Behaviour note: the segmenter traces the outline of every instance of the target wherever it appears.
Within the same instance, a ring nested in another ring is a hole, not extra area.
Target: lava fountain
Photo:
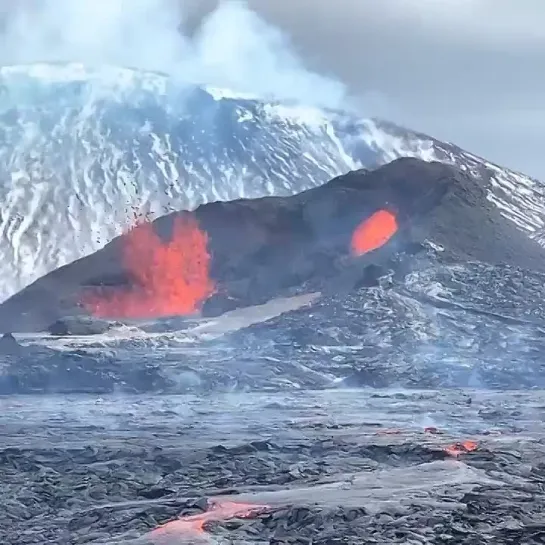
[[[198,311],[201,305],[215,290],[215,284],[209,275],[211,258],[208,249],[208,235],[199,228],[197,220],[192,216],[177,216],[173,223],[172,233],[169,241],[164,242],[156,232],[152,223],[141,223],[132,228],[125,236],[122,249],[122,258],[123,266],[131,281],[131,286],[111,289],[100,288],[85,295],[82,301],[84,308],[94,316],[102,318],[153,318],[178,315],[191,315]]]
[[[353,255],[359,256],[377,249],[381,247],[385,244],[394,236],[398,229],[397,218],[392,212],[382,209],[372,214],[371,216],[360,223],[353,232],[351,240],[351,251]]]

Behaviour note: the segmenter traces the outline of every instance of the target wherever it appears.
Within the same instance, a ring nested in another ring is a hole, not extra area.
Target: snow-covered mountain
[[[345,113],[263,101],[214,89],[188,86],[159,74],[105,66],[93,69],[78,64],[60,65],[36,65],[0,67],[0,215],[0,301],[51,270],[97,250],[117,235],[140,214],[158,216],[173,210],[192,209],[205,202],[275,194],[287,195],[322,184],[337,175],[360,167],[375,167],[404,155],[453,163],[475,174],[487,187],[489,200],[501,209],[503,215],[541,242],[545,242],[545,190],[538,181],[488,162],[455,146],[375,119],[361,119]]]

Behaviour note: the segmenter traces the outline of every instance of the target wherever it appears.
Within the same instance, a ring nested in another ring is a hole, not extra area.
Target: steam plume
[[[77,61],[94,65],[103,64],[117,65],[164,72],[190,83],[203,83],[265,98],[271,97],[322,106],[339,107],[343,103],[345,90],[341,83],[307,70],[293,53],[288,39],[283,32],[264,21],[241,0],[225,0],[207,17],[192,38],[181,34],[180,25],[184,17],[184,10],[173,0],[110,0],[103,2],[92,0],[45,0],[34,2],[22,1],[6,17],[0,39],[1,54],[0,61],[4,64]]]

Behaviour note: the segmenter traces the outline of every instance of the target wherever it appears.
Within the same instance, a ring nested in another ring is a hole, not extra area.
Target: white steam
[[[248,8],[245,2],[236,0],[224,1],[205,19],[193,39],[182,35],[179,28],[184,14],[173,0],[44,0],[32,9],[19,7],[9,16],[0,38],[3,64],[76,61],[94,65],[101,64],[117,65],[164,72],[188,83],[207,84],[261,97],[296,101],[313,105],[340,107],[345,97],[345,88],[341,83],[307,70],[293,53],[288,39],[283,32],[267,23]]]

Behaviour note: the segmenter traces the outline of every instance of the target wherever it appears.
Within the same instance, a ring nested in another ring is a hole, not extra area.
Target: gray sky
[[[496,162],[545,179],[545,164],[541,152],[545,137],[545,0],[247,0],[247,4],[269,22],[283,29],[305,66],[322,74],[331,74],[345,84],[364,115],[381,117],[456,144]],[[182,11],[186,13],[186,27],[194,29],[203,13],[218,3],[214,0],[17,0],[0,0],[0,12],[11,14],[13,21],[0,32],[0,62],[22,62],[81,55],[83,61],[140,64],[143,68],[166,69],[175,65],[180,72],[236,85],[253,80],[253,85],[280,95],[295,88],[299,97],[322,95],[336,102],[339,88],[302,71],[279,36],[240,11],[226,9],[206,24],[205,34],[196,47],[178,44],[177,27]],[[13,11],[31,11],[33,16],[14,20]],[[183,5],[184,10],[173,10],[175,4]],[[37,6],[43,6],[36,18]]]
[[[306,64],[338,76],[360,100],[363,111],[451,141],[487,158],[545,180],[545,161],[543,151],[545,143],[545,0],[247,0],[250,6],[286,31]]]

